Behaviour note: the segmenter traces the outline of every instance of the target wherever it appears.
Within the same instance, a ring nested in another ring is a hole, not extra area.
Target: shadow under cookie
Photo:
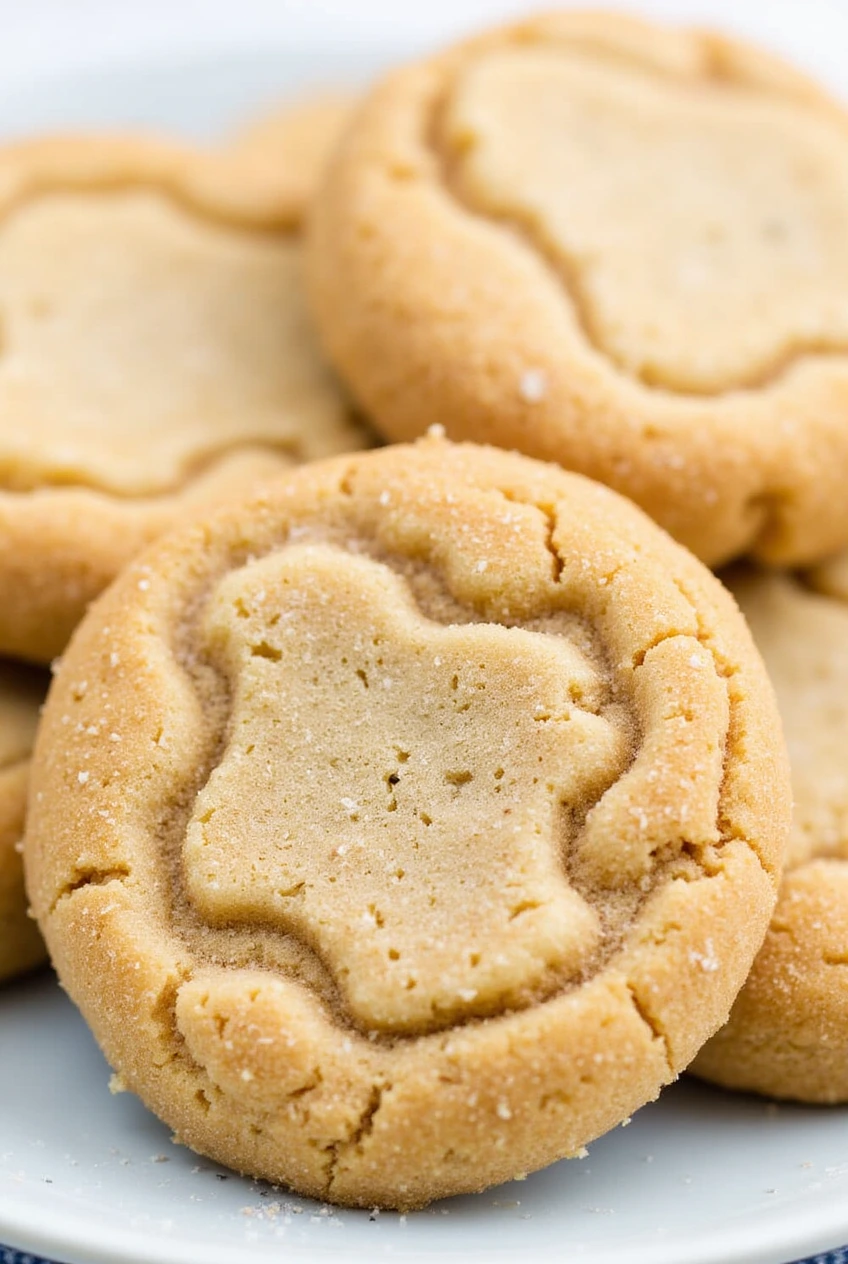
[[[47,675],[18,664],[6,662],[0,664],[0,984],[42,963],[46,957],[46,949],[35,922],[29,915],[29,906],[25,890],[21,846],[24,832],[30,757],[41,707],[48,684]]]

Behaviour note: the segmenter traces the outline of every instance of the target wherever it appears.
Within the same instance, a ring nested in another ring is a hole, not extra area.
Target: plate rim
[[[336,1241],[324,1248],[271,1239],[240,1244],[218,1244],[192,1236],[179,1240],[160,1233],[155,1239],[130,1228],[84,1226],[82,1210],[56,1224],[52,1215],[43,1227],[33,1226],[31,1211],[25,1215],[14,1214],[14,1178],[0,1184],[0,1242],[9,1248],[61,1264],[197,1264],[201,1252],[203,1264],[241,1264],[245,1253],[258,1262],[285,1259],[286,1264],[314,1264],[324,1256],[341,1261],[375,1260],[384,1254],[398,1260],[446,1264],[467,1264],[468,1250],[459,1248],[388,1250],[376,1243],[351,1248]],[[692,1242],[682,1231],[627,1246],[626,1264],[802,1264],[815,1256],[848,1249],[848,1200],[834,1201],[833,1190],[817,1189],[805,1197],[802,1213],[796,1203],[777,1208],[767,1216],[768,1236],[764,1238],[762,1218],[751,1224],[741,1223],[738,1215]],[[622,1242],[614,1247],[571,1251],[575,1264],[622,1264]],[[526,1264],[526,1246],[506,1247],[502,1253],[489,1246],[486,1251],[497,1264]],[[540,1262],[562,1260],[562,1243],[553,1241],[534,1253]],[[7,1198],[4,1185],[12,1189]]]

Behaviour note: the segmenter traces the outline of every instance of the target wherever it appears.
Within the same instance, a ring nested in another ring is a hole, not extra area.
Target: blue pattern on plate
[[[848,1264],[848,1246],[837,1248],[830,1252],[823,1253],[794,1262],[794,1264]],[[15,1260],[12,1264],[19,1264]]]
[[[28,1253],[21,1253],[14,1249],[0,1246],[0,1264],[54,1264],[54,1262],[45,1260],[41,1257],[32,1255]]]
[[[42,1257],[20,1252],[12,1248],[0,1246],[0,1264],[57,1264],[57,1262],[47,1260]],[[791,1262],[791,1264],[848,1264],[848,1245],[831,1251]]]

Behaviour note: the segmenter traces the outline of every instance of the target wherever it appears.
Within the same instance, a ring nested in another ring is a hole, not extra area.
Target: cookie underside
[[[0,984],[42,963],[46,957],[46,949],[35,922],[29,915],[20,850],[24,831],[29,762],[41,705],[47,686],[46,676],[16,664],[0,664]]]

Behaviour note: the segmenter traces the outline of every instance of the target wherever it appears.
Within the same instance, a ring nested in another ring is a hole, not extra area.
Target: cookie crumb
[[[712,939],[708,938],[706,942],[705,950],[703,953],[693,949],[689,953],[689,960],[694,964],[698,964],[702,970],[709,973],[718,971],[721,966],[715,954],[714,947]]]
[[[548,387],[546,374],[541,369],[528,369],[522,373],[519,383],[519,394],[524,401],[530,403],[539,403],[546,397]]]

